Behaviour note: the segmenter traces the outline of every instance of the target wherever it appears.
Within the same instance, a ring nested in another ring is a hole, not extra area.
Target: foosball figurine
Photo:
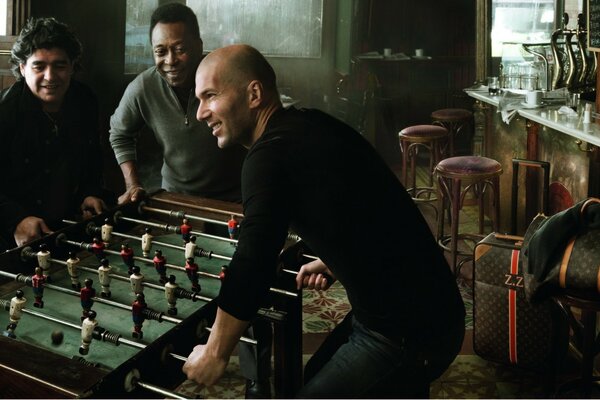
[[[155,255],[153,259],[154,266],[156,271],[159,275],[159,280],[161,284],[165,284],[168,280],[167,276],[166,275],[166,265],[167,261],[165,256],[162,255],[162,251],[160,250],[156,250]]]
[[[101,238],[105,245],[106,246],[108,246],[112,235],[113,230],[113,226],[108,223],[110,222],[109,218],[106,218],[104,223],[101,228]]]
[[[88,317],[94,302],[93,298],[96,296],[96,291],[93,287],[93,282],[90,278],[84,280],[84,287],[80,291],[80,296],[82,311],[81,321]]]
[[[143,339],[142,325],[145,320],[144,311],[147,307],[147,305],[145,301],[145,297],[143,293],[136,294],[136,299],[132,305],[132,318],[134,325],[134,329],[132,333],[132,338]]]
[[[184,218],[180,227],[180,231],[184,245],[189,242],[191,235],[192,230],[192,226],[188,223],[188,219]]]
[[[147,227],[146,229],[145,227],[145,232],[142,236],[141,241],[142,252],[144,257],[148,257],[149,256],[152,245],[152,241],[153,237],[151,234],[151,228]]]
[[[42,301],[44,289],[44,285],[47,277],[43,273],[42,267],[35,267],[35,273],[32,277],[32,287],[34,295],[34,307],[39,308],[43,308],[44,302]]]
[[[78,266],[80,259],[76,256],[75,252],[70,251],[69,254],[69,258],[66,260],[67,270],[71,279],[71,285],[74,290],[81,290],[81,284],[79,280],[79,273]]]
[[[98,238],[96,236],[93,240],[91,247],[91,250],[98,260],[99,261],[100,261],[105,258],[104,251],[105,247],[104,243]]]
[[[194,257],[189,257],[186,261],[185,270],[188,277],[192,284],[192,291],[198,294],[201,290],[201,287],[199,283],[198,276],[198,265],[194,261]]]
[[[222,282],[225,278],[225,277],[227,270],[227,265],[223,265],[219,274],[219,278]]]
[[[89,349],[92,339],[93,333],[98,324],[96,317],[97,315],[95,311],[91,310],[86,318],[83,320],[81,330],[81,339],[82,337],[81,345],[79,349],[79,353],[83,355],[88,355]]]
[[[192,235],[189,239],[189,240],[185,245],[185,257],[186,259],[195,257],[195,250],[197,246],[195,242],[196,242],[196,236]]]
[[[16,338],[14,332],[21,317],[22,310],[25,306],[27,300],[24,296],[24,292],[21,290],[17,290],[15,296],[11,299],[9,313],[9,323],[3,335],[9,337]]]
[[[50,268],[50,262],[49,260],[50,256],[50,252],[47,248],[46,244],[42,243],[39,247],[40,250],[38,251],[36,255],[37,257],[38,265],[43,271],[46,276],[49,276],[48,272]]]
[[[139,266],[134,266],[132,269],[132,273],[130,276],[130,282],[132,291],[135,295],[139,294],[143,292],[143,274],[141,274]]]
[[[228,231],[230,238],[231,239],[235,239],[237,236],[239,225],[238,221],[236,220],[234,215],[231,215],[231,219],[228,222]]]
[[[128,243],[123,243],[121,246],[120,256],[121,255],[123,261],[128,268],[128,274],[132,274],[133,272],[132,268],[133,268],[135,260],[134,259],[134,255],[133,248],[129,247]]]
[[[170,275],[166,284],[165,285],[165,297],[168,303],[169,307],[167,311],[168,314],[173,316],[177,314],[176,302],[177,298],[176,297],[176,293],[178,286],[176,282],[176,278],[175,275]]]
[[[112,268],[109,264],[109,259],[102,258],[100,267],[98,268],[99,280],[102,288],[101,295],[103,298],[107,298],[111,297],[110,284],[111,278],[110,273]]]

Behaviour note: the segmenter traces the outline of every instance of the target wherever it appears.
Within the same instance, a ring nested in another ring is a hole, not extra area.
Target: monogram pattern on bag
[[[553,352],[553,321],[551,311],[552,304],[548,301],[534,305],[527,301],[523,286],[522,259],[519,260],[518,274],[510,274],[512,249],[493,244],[496,239],[489,236],[483,241],[490,247],[474,264],[474,289],[473,330],[474,350],[480,357],[493,361],[510,364],[509,350],[509,290],[516,290],[516,308],[517,362],[518,366],[540,369],[546,368],[551,364]]]
[[[591,230],[576,238],[566,272],[566,287],[569,289],[587,291],[597,291],[598,269],[600,266],[600,230]]]

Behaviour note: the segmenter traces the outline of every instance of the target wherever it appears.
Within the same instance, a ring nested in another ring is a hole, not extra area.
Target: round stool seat
[[[447,177],[471,178],[480,178],[492,175],[502,174],[502,165],[497,161],[486,157],[476,156],[458,156],[456,157],[447,158],[439,162],[435,169],[437,173]]]
[[[438,180],[438,196],[440,200],[438,219],[438,243],[444,250],[449,252],[451,257],[450,265],[457,276],[463,263],[471,259],[473,255],[472,247],[459,249],[458,240],[467,240],[475,243],[483,238],[484,224],[484,209],[485,205],[484,196],[491,189],[490,214],[492,222],[492,231],[498,231],[499,211],[499,178],[503,171],[501,164],[497,161],[489,158],[478,156],[455,156],[440,161],[435,168],[435,174]],[[472,192],[477,204],[479,219],[478,233],[465,232],[459,233],[459,215],[464,203],[467,192]],[[444,214],[447,210],[449,214],[450,234],[444,234]],[[458,263],[458,255],[465,257]]]
[[[449,108],[445,109],[442,109],[431,112],[431,118],[438,120],[451,121],[457,121],[471,118],[474,114],[470,111],[465,109],[455,108]]]
[[[399,133],[400,140],[404,139],[413,142],[427,142],[444,138],[448,136],[448,130],[444,127],[436,125],[415,125],[402,129]]]

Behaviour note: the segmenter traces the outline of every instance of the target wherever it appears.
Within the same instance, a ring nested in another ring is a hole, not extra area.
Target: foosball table
[[[213,300],[218,294],[222,277],[235,250],[236,232],[243,217],[240,205],[159,191],[143,201],[125,205],[85,221],[65,221],[65,227],[41,239],[0,255],[0,376],[0,394],[4,397],[104,397],[179,397],[175,389],[186,378],[180,369],[194,346],[207,340],[215,316],[216,304]],[[271,289],[271,306],[260,309],[257,318],[265,318],[273,323],[274,385],[276,397],[292,397],[301,384],[302,376],[301,295],[295,289],[293,272],[284,267],[276,284]],[[242,337],[243,341],[256,344],[253,339]]]

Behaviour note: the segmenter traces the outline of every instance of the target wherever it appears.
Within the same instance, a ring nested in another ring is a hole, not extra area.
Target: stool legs
[[[465,197],[468,191],[472,190],[475,196],[478,208],[478,231],[479,235],[483,235],[484,230],[485,210],[485,194],[488,188],[492,191],[490,201],[490,217],[492,224],[492,230],[497,232],[499,217],[499,191],[495,188],[499,188],[499,177],[497,176],[484,180],[468,184],[463,191],[461,178],[448,178],[438,177],[438,184],[439,188],[438,197],[439,210],[438,217],[438,244],[443,248],[450,252],[450,267],[457,276],[459,272],[457,269],[458,257],[462,252],[458,249],[458,241],[462,238],[473,239],[473,235],[459,233],[459,214],[463,207]],[[450,236],[444,235],[444,210],[449,210]]]

